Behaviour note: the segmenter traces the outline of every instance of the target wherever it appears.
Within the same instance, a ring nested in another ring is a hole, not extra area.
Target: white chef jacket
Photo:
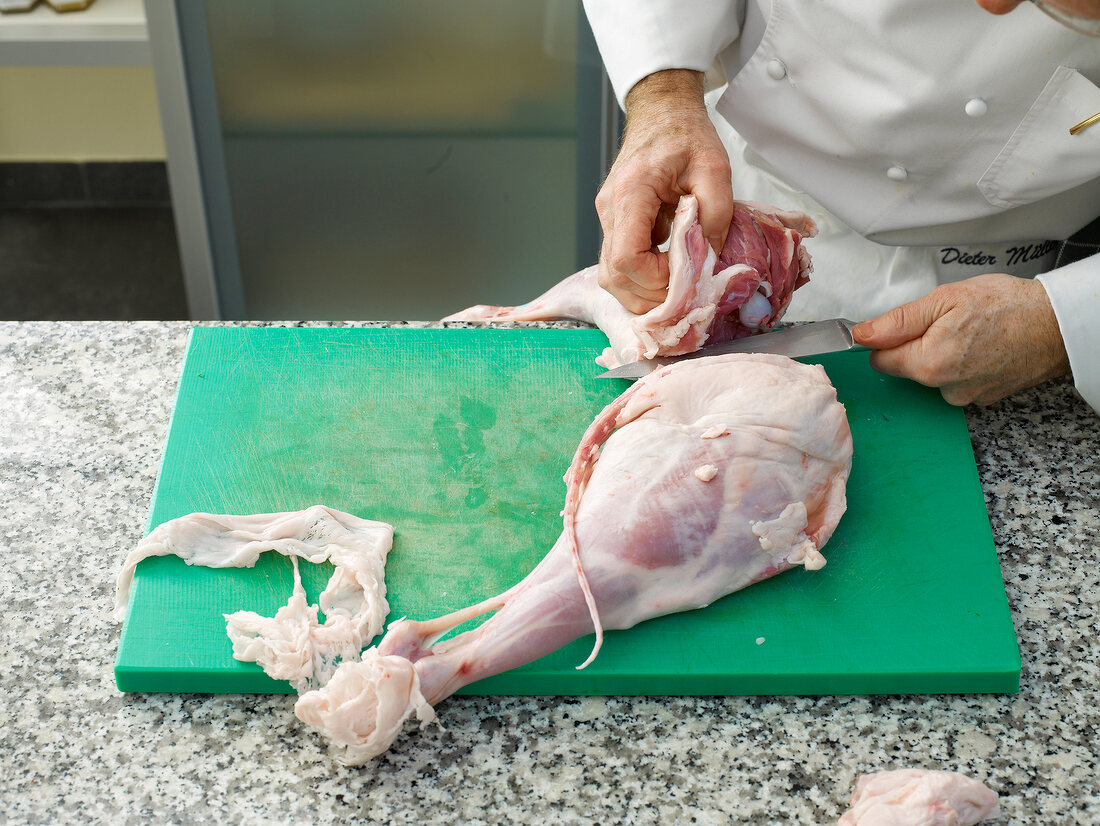
[[[736,197],[747,197],[739,186],[737,153],[745,156],[761,178],[777,182],[829,212],[825,220],[866,239],[865,252],[888,245],[924,249],[937,256],[942,249],[997,245],[1002,250],[1041,245],[1045,239],[1064,239],[1100,215],[1100,123],[1071,137],[1069,127],[1100,110],[1100,40],[1071,32],[1027,3],[1005,16],[993,16],[966,0],[583,0],[587,14],[620,104],[636,81],[657,70],[680,67],[707,72],[709,86],[726,85],[714,94],[713,106],[745,142],[731,153]],[[1100,255],[1039,275],[1057,316],[1078,391],[1096,410],[1100,404]],[[875,255],[865,256],[872,262],[847,289],[877,290],[883,286]],[[927,276],[913,267],[901,278],[919,290],[905,301],[925,293]],[[979,271],[1033,274],[1001,260]],[[841,277],[816,266],[815,275],[823,280]]]

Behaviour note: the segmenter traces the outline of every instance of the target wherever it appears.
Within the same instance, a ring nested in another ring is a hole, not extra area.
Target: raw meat
[[[126,558],[116,589],[115,619],[123,619],[127,609],[130,586],[137,563],[150,556],[177,555],[188,564],[218,568],[254,566],[261,553],[272,550],[292,558],[295,580],[294,591],[288,603],[271,619],[246,610],[224,615],[236,660],[258,662],[272,678],[288,680],[298,691],[326,683],[341,659],[357,659],[364,645],[380,632],[390,607],[385,599],[384,568],[386,557],[392,546],[393,526],[316,505],[303,511],[241,516],[194,513],[160,524]],[[318,606],[308,604],[298,571],[298,556],[316,564],[329,559],[336,567],[318,601],[327,620],[319,624]]]
[[[902,769],[858,776],[850,801],[851,809],[840,818],[837,826],[970,826],[999,815],[998,796],[982,783],[958,773],[913,769]]]
[[[641,316],[630,313],[597,283],[598,267],[592,266],[565,279],[538,298],[519,307],[475,306],[449,316],[442,321],[533,321],[571,318],[595,324],[608,336],[610,346],[597,360],[602,366],[613,367],[642,359],[693,352],[705,343],[731,340],[771,328],[782,317],[794,290],[808,282],[813,267],[801,239],[817,234],[814,222],[802,212],[784,211],[753,202],[737,202],[730,230],[722,250],[717,256],[704,237],[698,219],[698,200],[689,194],[680,199],[672,225],[668,249],[670,277],[667,297],[663,303]]]
[[[407,717],[415,713],[424,725],[432,719],[431,707],[469,683],[533,661],[595,630],[598,651],[603,627],[626,629],[648,618],[703,607],[722,596],[796,565],[819,569],[825,561],[820,552],[843,514],[853,446],[845,412],[823,369],[778,356],[737,354],[692,360],[665,367],[640,380],[602,411],[585,433],[567,473],[563,532],[548,554],[525,579],[502,594],[435,620],[394,622],[378,645],[364,652],[362,664],[346,664],[326,687],[300,696],[296,715],[348,747],[344,760],[359,764],[386,749]],[[463,622],[494,610],[496,614],[477,628],[440,642],[440,637]]]
[[[320,731],[331,740],[345,747],[341,761],[349,765],[359,765],[385,751],[401,731],[406,720],[414,713],[423,728],[435,720],[435,711],[420,691],[418,674],[412,661],[400,656],[379,657],[375,647],[364,653],[361,661],[343,663],[325,686],[301,696],[295,706],[295,713],[302,721]]]

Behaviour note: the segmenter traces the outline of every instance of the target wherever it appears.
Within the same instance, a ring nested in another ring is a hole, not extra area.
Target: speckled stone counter
[[[632,823],[835,824],[859,772],[913,766],[958,770],[987,781],[1001,795],[1004,824],[1100,824],[1100,572],[1100,420],[1065,382],[1055,382],[989,408],[966,411],[1023,658],[1022,691],[1015,695],[790,698],[784,697],[565,698],[453,697],[440,707],[446,727],[399,738],[390,751],[363,769],[337,765],[323,742],[293,717],[291,696],[125,695],[116,690],[112,672],[120,630],[110,617],[115,574],[124,555],[141,537],[158,468],[188,334],[187,323],[0,323],[0,659],[0,823]]]

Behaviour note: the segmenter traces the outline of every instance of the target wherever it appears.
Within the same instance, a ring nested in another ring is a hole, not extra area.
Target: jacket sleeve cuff
[[[738,37],[744,14],[744,0],[681,0],[677,2],[654,0],[584,0],[585,11],[620,106],[631,88],[645,76],[664,69],[687,69],[705,72],[710,69],[718,53]]]
[[[1066,349],[1076,389],[1093,409],[1100,413],[1100,323],[1096,323],[1100,315],[1100,253],[1035,277],[1042,284],[1051,302]]]

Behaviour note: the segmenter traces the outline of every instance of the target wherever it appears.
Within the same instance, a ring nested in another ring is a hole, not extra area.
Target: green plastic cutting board
[[[537,564],[560,532],[565,470],[586,426],[628,383],[594,379],[605,337],[597,330],[479,329],[197,328],[192,332],[148,527],[190,512],[249,513],[296,510],[318,503],[395,525],[396,535],[386,574],[392,617],[430,618],[507,589]],[[598,660],[581,672],[574,669],[591,650],[591,635],[527,666],[470,685],[465,694],[778,694],[1000,692],[1018,690],[1020,659],[964,416],[932,390],[873,372],[865,352],[821,357],[848,413],[855,447],[846,514],[825,550],[828,566],[816,572],[792,570],[722,599],[705,609],[652,620],[627,631],[610,632]],[[271,680],[255,664],[233,661],[222,614],[243,608],[273,614],[292,593],[291,562],[267,553],[253,569],[217,570],[188,567],[174,556],[145,560],[137,569],[116,665],[117,686],[124,691],[289,692],[289,685]],[[307,593],[315,601],[332,569],[302,564]]]

